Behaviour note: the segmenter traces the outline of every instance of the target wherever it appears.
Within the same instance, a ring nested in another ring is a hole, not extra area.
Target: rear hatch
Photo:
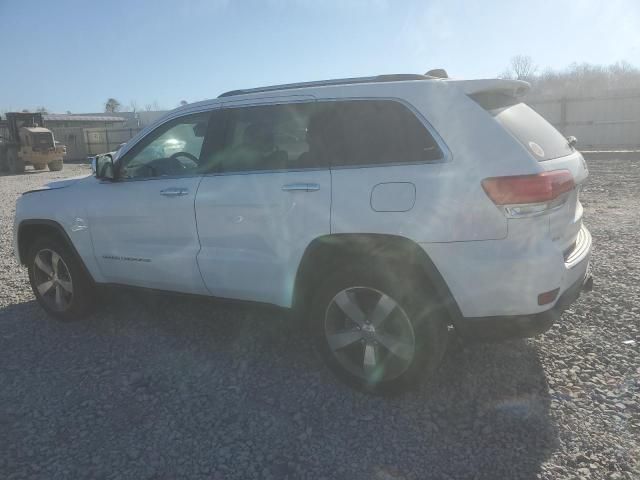
[[[571,171],[576,185],[574,189],[569,193],[569,197],[562,207],[554,211],[549,215],[550,223],[550,232],[552,240],[558,243],[564,253],[565,260],[567,259],[576,246],[576,241],[582,225],[583,208],[580,202],[580,193],[583,184],[588,176],[588,172],[585,161],[579,152],[576,151],[570,155],[549,160],[541,163],[543,167],[546,171],[566,169]]]
[[[586,164],[581,154],[571,146],[565,137],[540,115],[518,98],[529,89],[522,86],[525,82],[497,80],[492,84],[486,83],[480,88],[468,88],[468,95],[494,117],[496,121],[518,141],[540,165],[544,171],[567,170],[571,172],[575,186],[567,195],[566,201],[557,208],[548,213],[550,234],[553,241],[557,243],[563,252],[566,260],[575,247],[582,224],[583,209],[579,200],[580,190],[588,175]]]

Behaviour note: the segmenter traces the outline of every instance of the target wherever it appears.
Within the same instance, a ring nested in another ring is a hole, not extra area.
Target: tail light
[[[487,178],[482,181],[483,188],[492,201],[503,210],[508,217],[517,218],[540,215],[560,207],[566,202],[569,192],[573,190],[575,186],[572,174],[569,170],[555,170],[536,174],[515,176],[495,177]]]

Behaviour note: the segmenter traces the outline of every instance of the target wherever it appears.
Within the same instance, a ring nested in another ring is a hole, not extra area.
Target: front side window
[[[161,126],[150,134],[122,159],[119,177],[128,179],[161,177],[166,176],[188,176],[200,173],[201,169],[201,153],[210,113],[202,113],[179,118]]]

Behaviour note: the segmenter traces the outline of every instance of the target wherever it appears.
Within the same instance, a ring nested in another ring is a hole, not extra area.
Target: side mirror
[[[92,168],[94,172],[96,178],[101,179],[109,180],[113,180],[115,176],[115,172],[112,155],[110,154],[104,154],[95,156],[92,161]]]
[[[568,136],[567,139],[568,143],[571,148],[575,148],[575,147],[577,144],[577,138],[574,136]]]

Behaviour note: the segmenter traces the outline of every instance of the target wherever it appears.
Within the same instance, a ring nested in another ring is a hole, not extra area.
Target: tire
[[[56,237],[43,237],[34,241],[29,250],[27,261],[29,278],[33,293],[44,310],[52,316],[63,321],[77,320],[89,313],[94,303],[94,286],[91,278],[86,274],[80,261],[67,245]],[[56,264],[56,269],[52,266]]]
[[[34,170],[43,170],[48,165],[44,164],[32,164]]]
[[[5,146],[0,145],[0,172],[8,172],[9,169],[8,164],[7,151],[7,147]]]
[[[310,325],[316,349],[329,367],[341,379],[355,387],[373,393],[390,393],[405,390],[432,375],[440,364],[446,350],[448,338],[446,318],[428,290],[414,275],[400,274],[367,267],[335,271],[325,279],[316,291],[311,304]],[[358,308],[353,311],[351,303],[356,303]]]
[[[8,152],[8,162],[9,172],[12,174],[17,174],[24,173],[25,169],[25,164],[23,159],[18,156],[17,150],[13,148],[9,148],[7,154]]]
[[[63,168],[63,159],[57,159],[50,162],[49,161],[48,167],[50,171],[61,171]]]

